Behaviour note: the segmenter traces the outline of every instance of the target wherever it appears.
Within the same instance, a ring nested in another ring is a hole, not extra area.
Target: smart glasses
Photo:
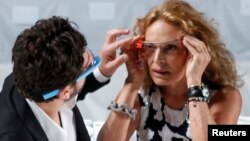
[[[99,56],[95,56],[91,50],[87,48],[86,49],[87,53],[89,53],[89,55],[90,55],[92,59],[91,58],[92,62],[91,65],[86,69],[76,78],[76,82],[80,82],[79,81],[84,79],[85,78],[90,74],[99,66],[101,61],[100,62],[100,58]],[[42,94],[43,95],[43,99],[46,100],[51,98],[59,94],[60,93],[60,89],[56,89],[54,90],[53,90],[49,92]]]
[[[147,42],[146,41],[142,43],[142,47],[144,51],[147,55],[152,55],[158,47],[162,52],[163,54],[170,55],[177,51],[179,48],[180,44],[179,40],[174,40],[176,41],[172,41],[163,43]]]

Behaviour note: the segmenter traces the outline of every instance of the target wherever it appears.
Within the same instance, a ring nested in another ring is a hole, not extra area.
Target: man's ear
[[[60,99],[65,99],[63,100],[69,99],[71,94],[72,88],[72,86],[70,85],[65,86],[63,89],[62,88],[58,96]]]

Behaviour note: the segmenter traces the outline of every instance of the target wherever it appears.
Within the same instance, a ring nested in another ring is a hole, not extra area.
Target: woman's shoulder
[[[216,91],[215,95],[211,98],[209,104],[209,108],[211,113],[214,117],[216,121],[216,123],[233,123],[237,122],[237,117],[238,119],[241,110],[242,104],[242,98],[239,90],[236,88],[232,86],[226,86],[221,89],[217,91]]]
[[[237,87],[231,86],[227,86],[221,89],[217,92],[219,96],[220,95],[224,97],[223,98],[231,99],[240,98],[241,98],[241,95],[239,89],[235,88]]]
[[[222,103],[222,101],[226,102],[229,101],[227,102],[239,101],[239,103],[242,99],[240,91],[236,87],[232,86],[226,86],[216,91],[214,95],[211,99],[212,100],[221,101]]]

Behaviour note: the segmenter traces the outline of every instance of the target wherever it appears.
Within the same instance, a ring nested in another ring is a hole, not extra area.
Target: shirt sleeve
[[[78,100],[83,100],[88,93],[91,93],[97,90],[106,85],[110,82],[110,78],[105,76],[100,72],[99,68],[98,68],[94,70],[91,74],[87,76],[85,83],[81,92],[79,93],[77,101]]]
[[[93,73],[93,74],[96,79],[97,80],[102,83],[107,81],[111,78],[109,77],[107,77],[102,74],[99,69],[100,68],[98,68],[94,70]]]

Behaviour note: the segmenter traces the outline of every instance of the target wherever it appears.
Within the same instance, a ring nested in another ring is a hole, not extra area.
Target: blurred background
[[[98,55],[104,41],[106,32],[111,29],[116,28],[125,28],[132,29],[137,18],[142,16],[151,8],[163,2],[163,0],[0,0],[0,84],[0,90],[2,89],[2,85],[5,78],[12,70],[11,57],[11,51],[17,36],[21,32],[26,28],[32,26],[38,19],[50,17],[54,15],[67,17],[78,25],[81,32],[85,35],[88,42],[88,47],[92,49]],[[188,0],[192,5],[200,11],[204,12],[208,20],[214,20],[215,26],[219,31],[222,39],[225,43],[228,49],[231,50],[234,55],[237,62],[237,69],[245,81],[245,85],[240,89],[243,99],[242,116],[250,117],[250,73],[250,34],[250,0]],[[119,68],[112,78],[110,84],[93,93],[88,95],[85,100],[78,103],[80,109],[84,118],[93,121],[104,121],[108,115],[107,105],[116,97],[123,84],[127,74],[124,65]]]

